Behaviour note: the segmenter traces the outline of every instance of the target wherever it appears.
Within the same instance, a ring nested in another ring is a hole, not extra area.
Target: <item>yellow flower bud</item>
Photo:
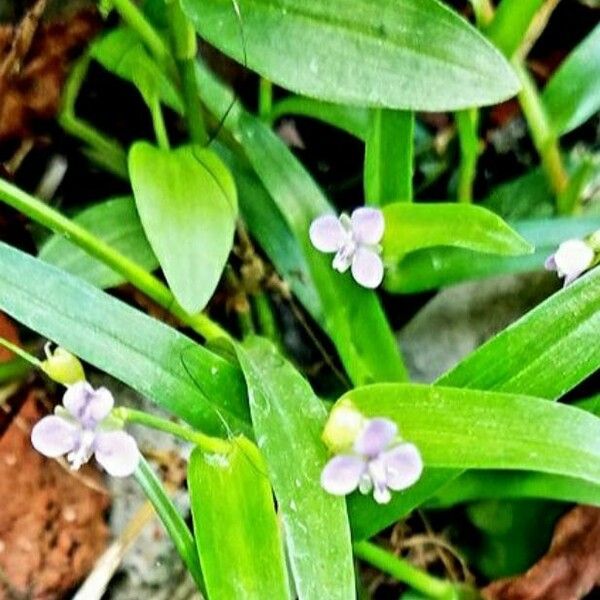
[[[342,401],[335,406],[330,414],[322,435],[322,439],[332,453],[336,454],[350,449],[356,438],[363,428],[366,421],[366,419],[355,407],[350,401]]]
[[[70,385],[85,380],[85,375],[83,367],[79,360],[72,354],[63,348],[58,346],[52,353],[50,349],[50,344],[46,344],[44,350],[47,358],[41,364],[41,368],[52,380],[65,385]]]

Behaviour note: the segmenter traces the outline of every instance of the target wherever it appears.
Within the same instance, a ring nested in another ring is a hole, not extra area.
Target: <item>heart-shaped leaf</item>
[[[158,149],[145,141],[133,144],[129,154],[129,171],[137,208],[146,235],[160,263],[173,294],[184,309],[191,313],[196,313],[204,308],[215,290],[232,246],[237,210],[237,195],[234,182],[228,169],[211,150],[190,146],[184,146],[174,150]]]

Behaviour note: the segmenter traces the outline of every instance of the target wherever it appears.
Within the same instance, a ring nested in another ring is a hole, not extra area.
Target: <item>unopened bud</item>
[[[85,380],[85,375],[83,367],[79,360],[72,354],[63,348],[58,346],[53,353],[50,349],[50,344],[46,344],[44,350],[47,358],[41,364],[41,368],[52,380],[65,385],[70,385]]]
[[[336,454],[344,451],[350,448],[365,425],[366,419],[356,408],[350,401],[342,401],[334,407],[329,416],[322,435],[322,439],[332,453]]]

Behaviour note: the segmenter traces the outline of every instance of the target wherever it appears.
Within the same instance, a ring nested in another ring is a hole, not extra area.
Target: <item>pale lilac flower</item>
[[[333,268],[342,273],[346,272],[350,267],[354,279],[362,286],[368,288],[377,288],[383,280],[384,271],[380,244],[384,231],[384,219],[383,214],[379,209],[363,207],[354,210],[351,217],[343,213],[339,218],[334,215],[324,215],[314,220],[310,226],[309,235],[312,243],[319,251],[327,253],[335,253],[333,261]]]
[[[335,455],[326,465],[321,475],[321,485],[328,492],[334,495],[346,495],[358,488],[362,494],[369,494],[372,490],[375,501],[381,504],[388,503],[391,498],[391,491],[398,491],[408,488],[420,478],[423,468],[422,457],[414,444],[398,441],[398,429],[395,423],[385,418],[375,418],[367,421],[354,442],[351,453]]]
[[[564,277],[564,284],[566,287],[592,266],[595,256],[594,250],[585,241],[578,239],[571,239],[561,243],[555,253],[548,257],[545,263],[546,270],[556,271],[559,277]]]
[[[94,390],[90,384],[85,381],[80,381],[68,387],[63,397],[63,405],[56,408],[55,414],[42,418],[33,428],[31,435],[32,444],[37,451],[50,458],[55,458],[66,454],[72,469],[76,470],[89,461],[93,454],[109,474],[118,477],[126,477],[134,472],[138,464],[140,456],[135,439],[123,431],[116,429],[110,429],[110,422],[107,418],[114,405],[114,400],[110,391],[103,387]]]

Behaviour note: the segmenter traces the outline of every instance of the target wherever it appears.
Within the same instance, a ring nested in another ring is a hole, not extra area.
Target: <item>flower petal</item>
[[[353,448],[356,453],[370,457],[375,457],[387,448],[397,435],[398,431],[397,425],[391,420],[384,418],[375,418],[367,421],[361,432],[356,439]]]
[[[333,269],[341,273],[345,273],[349,269],[353,262],[354,250],[345,247],[336,252],[332,264]]]
[[[40,453],[48,457],[53,458],[59,457],[72,451],[76,444],[78,436],[78,430],[77,426],[63,418],[53,415],[42,418],[33,428],[31,434],[31,441],[34,448]]]
[[[357,283],[364,287],[373,289],[379,286],[383,280],[384,270],[382,259],[377,253],[370,249],[363,247],[359,247],[353,257],[351,272]]]
[[[72,415],[77,419],[86,427],[93,428],[109,414],[114,405],[114,399],[110,391],[103,387],[96,390],[86,381],[80,381],[68,387],[63,397],[63,404]]]
[[[342,496],[350,493],[356,489],[363,474],[366,468],[366,462],[359,457],[350,455],[336,455],[325,466],[321,474],[321,486],[330,494]]]
[[[373,490],[373,496],[375,501],[379,504],[386,504],[390,502],[391,498],[391,493],[387,486],[378,486],[376,485]]]
[[[333,215],[324,215],[314,220],[311,224],[309,231],[309,237],[314,247],[321,252],[336,252],[342,246],[348,235],[338,218]]]
[[[422,474],[423,468],[423,462],[419,451],[414,444],[407,443],[403,443],[381,454],[380,459],[385,463],[385,467],[387,486],[393,490],[398,491],[405,489],[416,483]]]
[[[549,271],[556,271],[557,267],[554,254],[548,256],[544,264],[545,269]]]
[[[372,245],[377,245],[381,241],[384,231],[384,219],[382,211],[378,209],[366,207],[355,209],[351,216],[352,230],[356,241],[361,244]]]
[[[558,275],[568,277],[571,281],[576,278],[589,268],[593,262],[595,254],[593,249],[581,239],[573,239],[562,242],[554,255],[554,259],[557,269]]]
[[[109,474],[116,477],[126,477],[132,474],[136,469],[140,458],[140,454],[135,439],[124,431],[109,431],[97,433],[95,441],[95,458]]]

